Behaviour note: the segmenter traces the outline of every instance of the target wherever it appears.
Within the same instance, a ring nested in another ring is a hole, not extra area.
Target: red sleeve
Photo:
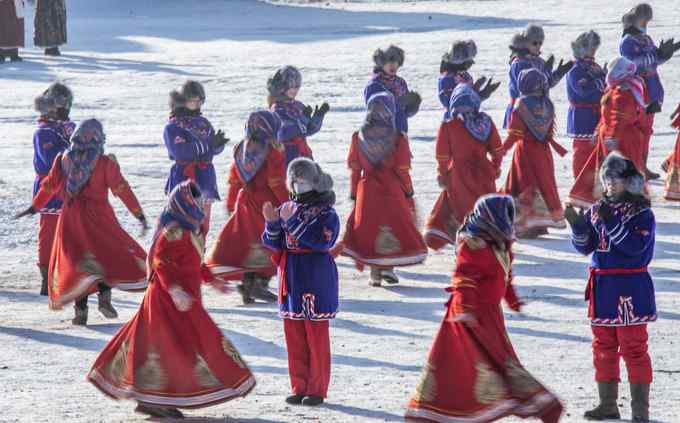
[[[445,122],[440,125],[437,135],[436,142],[436,150],[437,172],[439,176],[444,177],[449,173],[449,166],[452,156],[451,145],[449,137],[448,123]]]
[[[608,103],[606,107],[610,109],[609,113],[610,118],[605,126],[604,137],[620,140],[627,138],[629,135],[625,132],[629,130],[631,125],[635,125],[636,121],[640,125],[640,129],[643,130],[642,126],[643,122],[639,119],[639,105],[630,91],[617,89],[611,93],[606,100]]]
[[[410,176],[411,164],[411,153],[407,139],[403,135],[398,139],[398,144],[395,153],[395,170],[400,182],[404,194],[411,196],[414,192],[412,181]]]
[[[487,148],[493,164],[495,170],[499,170],[501,166],[504,153],[504,151],[499,133],[494,123],[492,121],[492,126],[488,141],[487,142]]]
[[[516,142],[524,138],[525,134],[527,130],[526,126],[519,116],[517,110],[518,109],[513,109],[511,114],[507,132],[507,137],[503,143],[503,148],[504,152],[509,151]]]
[[[477,307],[477,292],[478,282],[483,279],[484,271],[484,263],[486,259],[482,256],[484,249],[476,250],[469,247],[466,241],[462,241],[459,245],[456,261],[456,268],[454,272],[452,280],[453,296],[453,308],[454,314],[474,313]]]
[[[132,214],[139,219],[143,213],[142,209],[138,200],[128,183],[121,173],[120,168],[114,155],[110,155],[108,156],[104,156],[107,161],[106,166],[106,178],[107,184],[112,193],[122,201],[130,212]]]
[[[238,194],[243,187],[242,182],[238,175],[237,169],[235,164],[232,164],[229,174],[228,183],[229,186],[226,204],[227,209],[230,213],[234,211],[237,198]]]
[[[358,185],[359,181],[361,177],[361,171],[362,171],[357,152],[357,149],[358,135],[355,133],[352,138],[349,151],[347,160],[350,171],[350,198],[356,198]]]
[[[274,147],[270,152],[267,159],[267,184],[279,202],[273,206],[277,206],[287,201],[289,197],[289,193],[286,186],[286,178],[285,157],[282,151]]]
[[[35,210],[40,210],[47,204],[54,194],[62,190],[64,185],[64,179],[61,164],[62,157],[60,153],[55,159],[47,177],[42,180],[39,191],[36,194],[32,201],[32,205]]]
[[[171,226],[171,227],[163,229],[163,233],[159,236],[154,247],[152,267],[157,280],[161,285],[164,290],[168,291],[172,286],[177,285],[181,287],[188,293],[192,292],[192,287],[199,285],[202,280],[200,262],[200,258],[191,240],[191,235],[189,231],[178,226]]]

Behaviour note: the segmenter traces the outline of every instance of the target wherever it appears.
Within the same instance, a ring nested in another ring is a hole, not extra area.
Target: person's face
[[[187,110],[188,109],[192,111],[199,111],[203,103],[201,99],[198,97],[191,97],[186,103]]]
[[[399,69],[399,64],[396,62],[389,62],[384,65],[382,69],[387,75],[394,76],[396,75]]]
[[[598,48],[596,47],[594,47],[590,49],[586,52],[586,57],[589,58],[595,58],[596,53]]]
[[[285,95],[289,98],[291,99],[295,99],[298,94],[300,87],[292,87],[285,91]]]
[[[638,20],[637,18],[635,25],[638,29],[642,30],[646,30],[650,20],[646,18],[639,18]]]
[[[620,178],[605,178],[605,185],[606,193],[608,197],[617,198],[625,192],[625,187],[624,180]]]
[[[533,55],[540,55],[541,53],[541,49],[543,42],[541,41],[532,41],[529,45],[529,49],[528,47],[529,52]]]

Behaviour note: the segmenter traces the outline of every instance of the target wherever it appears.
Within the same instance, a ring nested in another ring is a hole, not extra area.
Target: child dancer
[[[177,185],[170,194],[167,206],[160,217],[149,256],[149,287],[136,315],[121,328],[99,355],[87,377],[89,381],[104,393],[114,399],[130,399],[138,402],[135,411],[157,417],[183,418],[178,408],[202,408],[247,395],[255,385],[255,380],[247,365],[229,339],[224,336],[203,307],[201,297],[201,283],[206,282],[216,283],[207,269],[202,268],[203,242],[200,226],[204,218],[203,199],[198,186],[193,181],[186,181]]]
[[[541,53],[541,48],[545,38],[544,30],[540,25],[529,24],[522,33],[514,35],[510,46],[511,54],[509,76],[509,86],[510,102],[507,107],[504,122],[504,128],[507,128],[510,122],[510,117],[515,103],[521,94],[519,87],[519,75],[523,70],[533,68],[544,74],[548,82],[549,88],[555,87],[574,64],[570,61],[565,62],[561,59],[556,69],[553,71],[554,63],[554,56],[550,56],[547,61],[540,57]]]
[[[33,135],[34,157],[33,162],[36,175],[33,187],[33,195],[35,196],[39,190],[42,180],[46,178],[56,157],[69,147],[69,140],[75,128],[75,124],[68,119],[73,100],[73,93],[66,85],[56,82],[34,100],[34,109],[40,113],[38,121],[38,127]],[[50,258],[58,219],[62,206],[62,200],[56,196],[48,201],[46,205],[37,211],[40,215],[40,220],[38,238],[38,265],[42,280],[40,295],[48,296],[48,274]]]
[[[405,58],[404,51],[400,48],[391,44],[386,50],[377,49],[373,54],[374,67],[373,76],[364,90],[364,99],[367,106],[370,99],[376,94],[382,92],[389,92],[394,96],[396,103],[396,128],[405,135],[408,134],[408,119],[418,113],[421,102],[421,97],[416,91],[409,91],[406,81],[397,75],[398,70],[403,66]]]
[[[323,120],[326,114],[331,109],[326,101],[320,106],[312,107],[304,104],[296,99],[302,83],[302,76],[298,69],[293,66],[285,66],[277,71],[267,82],[267,86],[269,94],[268,101],[271,111],[277,114],[282,123],[277,136],[279,142],[283,144],[285,148],[286,167],[293,159],[300,157],[313,158],[312,150],[307,143],[307,138],[319,132],[323,124]]]
[[[478,198],[485,194],[496,192],[495,180],[500,174],[500,169],[503,153],[500,136],[490,116],[480,111],[481,98],[470,84],[459,84],[453,91],[450,104],[451,119],[441,124],[437,137],[436,150],[438,181],[443,190],[432,211],[426,228],[425,239],[428,247],[437,250],[448,244],[455,244],[456,233],[464,218],[473,208]]]
[[[610,64],[607,79],[607,87],[602,99],[602,117],[597,129],[597,146],[580,172],[569,194],[568,200],[571,204],[583,207],[589,207],[601,198],[603,188],[600,183],[598,172],[605,157],[612,151],[618,151],[624,156],[632,161],[639,170],[644,171],[644,126],[646,121],[645,114],[645,87],[644,82],[636,73],[636,65],[624,57],[615,58]]]
[[[331,358],[329,332],[329,320],[335,317],[338,307],[338,273],[333,257],[329,252],[337,239],[339,231],[339,219],[333,207],[335,196],[331,177],[322,171],[318,164],[307,158],[299,158],[291,162],[288,171],[287,185],[293,199],[277,209],[270,203],[264,203],[263,214],[267,224],[262,240],[274,252],[279,271],[279,303],[280,315],[283,319],[288,358],[292,395],[285,399],[287,403],[314,406],[321,404],[327,396],[331,370]]]
[[[200,187],[205,199],[205,221],[202,225],[202,234],[208,234],[212,202],[220,200],[217,187],[215,170],[212,162],[215,155],[220,154],[229,141],[221,130],[215,132],[210,122],[201,114],[201,108],[206,98],[205,91],[202,85],[196,81],[188,80],[178,89],[170,92],[170,105],[171,111],[170,118],[164,129],[164,142],[168,152],[169,158],[175,162],[170,171],[165,189],[166,196],[177,184],[187,179],[195,181]]]
[[[503,298],[513,311],[519,312],[521,305],[512,283],[512,259],[513,226],[515,213],[512,197],[493,194],[480,197],[458,233],[456,261],[451,287],[445,289],[452,294],[446,306],[447,311],[432,345],[427,362],[423,368],[421,379],[409,403],[405,416],[407,420],[426,422],[491,422],[510,415],[515,415],[523,418],[536,417],[547,423],[554,423],[560,419],[562,407],[558,399],[535,379],[521,364],[507,335],[500,303]]]
[[[567,75],[567,95],[570,104],[568,112],[567,125],[567,135],[573,139],[573,155],[572,168],[574,180],[578,176],[596,145],[595,130],[600,118],[600,102],[606,85],[605,78],[607,72],[595,62],[595,55],[600,45],[600,37],[594,30],[580,34],[572,44],[572,48],[575,60],[574,65]]]
[[[265,224],[261,209],[265,203],[272,203],[277,207],[288,200],[288,193],[285,183],[285,160],[283,148],[275,139],[281,124],[277,115],[268,111],[259,111],[251,114],[246,125],[245,139],[236,146],[234,153],[234,164],[239,182],[244,188],[239,192],[234,211],[220,233],[216,243],[208,255],[206,263],[216,277],[223,279],[242,279],[242,285],[238,287],[245,305],[254,302],[253,297],[268,301],[276,301],[276,296],[267,290],[269,279],[275,274],[276,270],[271,261],[271,254],[262,244],[261,237]]]
[[[394,266],[405,266],[419,264],[427,258],[427,248],[414,222],[415,205],[413,200],[414,192],[410,175],[411,152],[405,135],[397,130],[395,123],[397,108],[393,95],[388,92],[378,92],[367,101],[368,112],[364,123],[359,131],[353,134],[347,164],[351,170],[350,195],[355,205],[348,219],[344,237],[342,254],[355,260],[361,269],[365,265],[371,266],[370,286],[380,286],[383,280],[391,284],[398,283],[398,279],[393,270]]]
[[[679,131],[673,152],[666,160],[663,165],[664,169],[667,173],[667,178],[665,188],[665,199],[672,201],[680,201],[680,133]],[[680,104],[670,118],[673,118],[672,126],[677,129],[680,129]]]
[[[146,289],[146,254],[142,247],[124,231],[118,222],[108,199],[109,190],[121,199],[132,214],[146,227],[146,220],[138,201],[124,177],[114,156],[104,154],[105,135],[101,123],[95,119],[88,119],[80,124],[71,139],[71,144],[67,151],[57,156],[48,176],[43,180],[31,206],[16,217],[34,214],[45,206],[56,193],[65,201],[58,221],[49,268],[49,304],[51,309],[60,309],[67,303],[75,301],[75,318],[71,321],[75,325],[86,325],[88,316],[87,295],[99,290],[99,310],[106,318],[114,318],[118,315],[111,303],[111,287],[134,291]]]
[[[468,71],[475,62],[474,59],[477,53],[477,48],[474,40],[458,40],[453,43],[448,52],[443,55],[440,67],[440,76],[438,80],[438,97],[441,104],[446,110],[444,117],[444,122],[450,118],[449,109],[451,96],[455,88],[460,84],[473,84],[473,79]],[[478,86],[480,97],[482,101],[486,100],[499,86],[501,82],[493,83],[491,79],[482,77],[474,84]],[[487,84],[482,88],[483,83]]]
[[[572,229],[572,243],[576,250],[585,255],[591,255],[590,276],[585,296],[589,302],[588,313],[593,334],[593,361],[600,402],[597,407],[585,413],[585,418],[591,420],[621,419],[617,404],[620,378],[619,360],[622,355],[627,368],[630,385],[632,420],[636,422],[649,422],[649,391],[652,380],[652,367],[648,349],[647,323],[657,319],[653,283],[647,268],[653,256],[655,237],[655,219],[648,199],[643,195],[644,178],[633,162],[614,152],[607,157],[602,166],[600,174],[606,190],[603,198],[586,212],[577,213],[572,207],[565,212]]]
[[[517,225],[517,236],[521,238],[534,238],[547,232],[547,227],[564,228],[563,211],[556,183],[553,159],[551,148],[563,157],[567,151],[554,140],[554,106],[547,94],[549,87],[545,74],[531,67],[519,73],[518,85],[521,96],[516,103],[511,115],[507,138],[504,143],[504,150],[509,150],[516,142],[511,167],[503,191],[516,199],[519,205]]]

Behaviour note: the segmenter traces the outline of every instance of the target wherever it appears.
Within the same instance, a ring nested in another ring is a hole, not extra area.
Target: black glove
[[[144,236],[149,228],[149,226],[146,218],[142,211],[141,213],[135,216],[140,223],[142,227],[141,234],[139,235]]]
[[[303,110],[303,113],[306,117],[311,119],[311,118],[313,110],[312,106],[306,105]]]
[[[554,55],[550,55],[548,59],[546,60],[545,65],[547,72],[548,72],[552,73],[553,68],[555,59]]]
[[[662,40],[657,48],[656,52],[659,59],[665,61],[670,59],[673,55],[676,50],[675,47],[674,39],[672,38],[668,40]]]
[[[414,91],[410,91],[401,97],[400,96],[399,102],[404,108],[406,113],[408,117],[415,115],[418,111],[422,100],[420,95]]]
[[[36,212],[35,208],[32,206],[31,206],[26,209],[25,210],[14,215],[14,219],[18,219],[29,215],[34,215]]]
[[[493,92],[494,92],[498,89],[500,85],[500,81],[495,83],[493,82],[493,78],[489,78],[488,81],[484,87],[478,92],[481,100],[485,100],[489,98]]]
[[[485,83],[486,83],[487,79],[485,76],[483,76],[473,82],[473,89],[479,93]]]
[[[599,207],[597,211],[598,215],[605,223],[607,222],[612,218],[613,214],[613,210],[609,205],[609,204],[605,202],[601,202]]]
[[[330,107],[327,102],[324,102],[320,107],[318,106],[315,107],[314,112],[312,115],[312,119],[319,118],[323,118],[325,115],[330,109]]]
[[[564,59],[561,59],[553,76],[559,80],[572,68],[574,62],[570,61],[564,62]]]
[[[658,101],[654,101],[646,106],[645,110],[646,114],[653,114],[658,113],[661,111],[661,107]]]
[[[413,198],[411,197],[414,197],[414,192],[408,192],[404,194],[407,199]]]
[[[582,226],[586,224],[585,213],[583,209],[581,209],[577,212],[573,206],[568,206],[564,212],[564,216],[572,228],[578,226]]]
[[[218,148],[227,144],[230,140],[231,139],[226,138],[223,131],[222,130],[218,130],[213,136],[212,141],[211,143],[213,148]]]

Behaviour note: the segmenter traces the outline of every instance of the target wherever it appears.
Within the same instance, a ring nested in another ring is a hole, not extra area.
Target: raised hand
[[[224,133],[222,130],[218,130],[213,136],[212,141],[212,147],[214,148],[218,148],[227,144],[230,140],[229,138],[226,138]]]
[[[564,215],[565,218],[572,227],[577,226],[583,226],[586,222],[584,211],[585,210],[581,209],[577,212],[577,210],[571,205],[565,208]]]
[[[287,203],[282,206],[279,213],[280,217],[284,222],[289,220],[295,213],[297,207],[295,203],[291,201]]]
[[[303,115],[311,119],[313,108],[309,105],[305,105],[305,106],[303,109]]]
[[[478,92],[479,92],[487,80],[488,79],[484,76],[483,76],[474,81],[473,86],[474,90]]]
[[[498,89],[500,85],[500,81],[495,83],[493,82],[493,78],[489,78],[488,81],[484,87],[479,93],[481,99],[484,100],[488,99],[491,95],[494,92]]]
[[[555,72],[558,78],[560,78],[566,74],[572,67],[574,62],[570,61],[565,62],[562,58],[559,63]]]
[[[324,102],[320,107],[316,106],[312,115],[312,119],[319,118],[323,118],[325,115],[330,109],[330,107],[327,102]]]
[[[555,58],[554,55],[550,55],[548,59],[546,60],[545,65],[546,69],[548,72],[552,72],[554,65]]]
[[[263,206],[262,212],[264,217],[267,222],[274,222],[278,221],[279,217],[279,215],[274,207],[271,202],[266,202]]]

